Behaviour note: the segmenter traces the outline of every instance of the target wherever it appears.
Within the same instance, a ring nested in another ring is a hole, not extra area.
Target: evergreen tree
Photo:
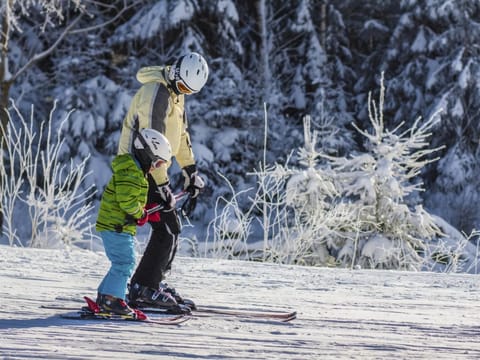
[[[353,103],[350,108],[356,121],[366,127],[370,125],[367,107],[368,93],[374,89],[379,89],[378,74],[384,70],[383,59],[387,50],[392,28],[396,24],[400,13],[398,0],[374,1],[361,1],[349,0],[345,1],[331,0],[341,14],[344,22],[345,36],[348,40],[348,50],[351,55],[351,66],[354,71],[353,78],[348,87]],[[387,79],[389,74],[386,72]]]
[[[342,153],[353,146],[352,138],[346,128],[353,120],[351,100],[349,101],[348,89],[355,77],[355,73],[351,67],[352,55],[348,47],[345,25],[341,14],[335,6],[327,1],[317,2],[302,0],[296,11],[296,16],[290,27],[292,33],[289,37],[295,40],[296,45],[293,60],[296,64],[296,72],[293,82],[293,91],[289,94],[290,102],[294,99],[296,103],[295,109],[297,113],[305,113],[312,117],[312,123],[315,129],[321,132],[319,140],[324,150],[331,153]],[[336,136],[331,136],[333,132]]]
[[[480,33],[480,3],[476,1],[445,1],[440,4],[436,1],[419,2],[406,0],[401,2],[402,15],[391,37],[384,65],[387,75],[392,79],[389,83],[389,97],[391,101],[386,104],[386,112],[392,115],[394,123],[410,119],[411,115],[428,117],[439,109],[443,109],[441,127],[437,127],[432,142],[434,146],[447,145],[444,154],[445,160],[438,163],[424,175],[430,191],[426,195],[428,207],[434,212],[445,217],[462,230],[468,232],[480,222],[477,205],[478,192],[472,192],[471,185],[478,186],[479,162],[479,152],[478,141],[480,134],[480,128],[475,118],[479,116],[480,102],[480,90],[477,79],[480,75],[480,51],[476,43]],[[463,199],[470,199],[467,203]]]

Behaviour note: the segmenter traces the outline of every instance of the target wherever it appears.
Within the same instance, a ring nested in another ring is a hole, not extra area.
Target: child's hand
[[[159,222],[160,220],[160,212],[158,211],[148,214],[147,210],[151,209],[152,208],[158,207],[158,204],[154,203],[151,203],[146,205],[144,209],[144,213],[142,217],[136,221],[138,226],[143,226],[147,222]]]
[[[143,216],[140,218],[136,220],[137,225],[139,226],[143,226],[144,225],[148,222],[149,218],[149,217],[148,213],[144,210]]]

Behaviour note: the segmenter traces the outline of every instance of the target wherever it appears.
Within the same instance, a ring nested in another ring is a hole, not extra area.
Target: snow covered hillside
[[[224,316],[194,318],[179,326],[165,326],[137,323],[68,320],[57,317],[59,311],[40,309],[41,305],[54,303],[72,305],[84,295],[95,296],[96,287],[109,265],[103,254],[77,250],[41,250],[0,246],[0,313],[0,359],[274,359],[469,359],[480,358],[480,316],[478,309],[480,286],[477,276],[387,271],[349,270],[287,266],[259,263],[182,257],[177,259],[169,279],[182,293],[194,299],[201,305],[217,304],[237,308],[273,308],[277,310],[298,310],[298,319],[286,324],[271,321],[233,318]]]

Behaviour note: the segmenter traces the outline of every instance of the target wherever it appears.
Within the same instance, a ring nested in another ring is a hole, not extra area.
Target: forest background
[[[141,66],[169,64],[186,51],[197,51],[205,56],[211,71],[208,83],[200,93],[187,98],[188,118],[199,169],[208,183],[191,221],[196,224],[195,236],[202,240],[213,217],[218,199],[256,187],[257,178],[251,173],[269,164],[301,165],[301,156],[295,150],[305,145],[304,118],[309,116],[311,130],[317,134],[315,146],[328,156],[345,157],[364,153],[369,147],[357,129],[372,129],[368,95],[381,96],[381,74],[384,74],[385,93],[382,105],[383,121],[385,128],[414,127],[418,118],[429,119],[440,111],[438,120],[430,129],[429,147],[439,148],[433,156],[439,159],[425,164],[419,174],[425,191],[417,193],[416,202],[467,235],[479,227],[480,215],[478,211],[479,158],[480,62],[478,40],[480,33],[480,0],[375,1],[336,0],[312,1],[200,1],[196,0],[162,1],[121,0],[111,1],[38,1],[6,0],[1,4],[2,44],[0,75],[0,104],[8,109],[9,117],[2,112],[2,124],[18,125],[25,122],[37,130],[45,120],[54,129],[61,129],[65,141],[58,150],[58,160],[66,164],[84,165],[87,174],[79,187],[85,191],[92,206],[80,221],[94,220],[98,200],[110,176],[109,164],[116,152],[122,120],[139,85],[134,76]],[[21,239],[32,238],[31,230],[19,229],[16,236]],[[172,172],[172,184],[180,186],[182,180],[178,172]],[[38,142],[38,149],[48,147],[47,142]],[[248,207],[246,199],[239,207]],[[12,167],[6,158],[5,168]]]

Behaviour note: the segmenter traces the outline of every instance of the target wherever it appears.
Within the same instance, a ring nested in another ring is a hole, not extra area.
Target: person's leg
[[[181,230],[181,226],[175,209],[169,209],[160,213],[161,222],[150,223],[152,227],[149,242],[131,280],[131,284],[137,284],[154,289],[159,289],[159,285],[166,273],[170,268],[176,252],[178,243],[178,236]],[[154,203],[161,204],[163,200],[158,192],[158,186],[150,175],[148,178],[149,183],[148,204]]]
[[[177,234],[173,234],[166,223],[163,221],[160,223],[155,223],[149,242],[140,262],[137,267],[130,283],[129,302],[132,307],[140,307],[150,306],[162,308],[178,308],[176,300],[171,295],[160,288],[160,284],[163,278],[165,272],[170,265],[175,253]],[[161,218],[164,218],[162,213]]]
[[[158,223],[152,223],[152,230],[149,242],[131,280],[131,284],[139,284],[154,289],[158,289],[160,283],[164,278],[165,273],[170,270],[172,262],[175,256],[178,244],[178,235],[180,231],[176,211],[161,212],[161,221]]]
[[[111,267],[98,287],[99,294],[110,295],[121,299],[125,299],[127,288],[127,283],[135,265],[134,239],[132,235],[125,233],[120,233],[109,231],[102,231],[100,234],[102,238],[106,254],[111,263]]]

